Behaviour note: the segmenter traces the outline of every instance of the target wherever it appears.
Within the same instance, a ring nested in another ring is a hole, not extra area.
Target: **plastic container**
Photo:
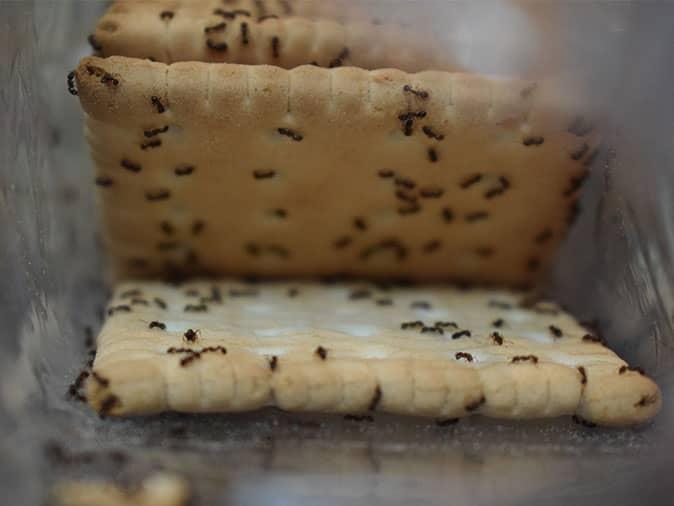
[[[671,504],[674,499],[674,356],[674,145],[670,136],[674,122],[674,96],[670,90],[674,72],[674,4],[667,2],[632,3],[596,2],[546,4],[468,3],[391,0],[359,3],[374,14],[424,28],[470,69],[491,72],[555,72],[572,75],[592,104],[607,134],[605,155],[596,162],[582,198],[583,213],[563,247],[546,290],[582,319],[596,319],[611,347],[631,363],[643,365],[663,389],[664,409],[652,425],[634,430],[590,430],[566,420],[511,424],[475,418],[445,429],[426,421],[381,417],[374,423],[359,423],[336,417],[297,416],[271,411],[241,415],[205,416],[166,415],[133,420],[100,419],[85,406],[66,400],[65,391],[86,358],[87,332],[97,332],[107,296],[91,181],[92,169],[81,130],[79,103],[65,92],[65,75],[88,50],[85,37],[106,5],[98,1],[4,2],[0,6],[0,239],[0,406],[2,503],[18,505],[42,504],[56,480],[102,478],[133,484],[156,469],[167,469],[190,479],[197,504],[569,504]],[[543,35],[530,35],[522,21],[529,9],[548,23]],[[60,455],[49,441],[57,441],[67,452]]]

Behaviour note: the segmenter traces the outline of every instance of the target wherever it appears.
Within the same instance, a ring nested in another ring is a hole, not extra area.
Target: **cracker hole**
[[[281,221],[286,219],[288,217],[288,213],[285,209],[281,208],[277,208],[275,209],[271,209],[267,211],[267,214],[270,218]]]
[[[422,251],[425,253],[431,253],[436,251],[440,249],[442,245],[441,241],[439,240],[431,240],[427,242],[422,246]]]
[[[98,27],[100,30],[108,32],[115,32],[119,27],[120,26],[116,23],[118,22],[107,20],[109,21],[104,21],[99,24]]]
[[[488,258],[494,255],[494,250],[492,247],[486,246],[482,246],[475,249],[475,254],[479,257],[484,258]]]

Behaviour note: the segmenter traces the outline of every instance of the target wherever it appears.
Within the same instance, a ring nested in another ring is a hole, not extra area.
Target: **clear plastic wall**
[[[65,75],[89,50],[85,37],[107,4],[96,1],[25,1],[0,2],[0,434],[0,482],[4,504],[44,504],[50,486],[58,479],[100,477],[131,485],[155,469],[167,469],[187,477],[195,490],[195,504],[489,504],[493,502],[551,504],[672,504],[674,487],[668,471],[674,468],[674,151],[674,29],[674,5],[670,2],[553,2],[471,2],[379,0],[357,2],[374,16],[423,28],[429,39],[470,70],[521,74],[551,73],[571,77],[606,132],[605,148],[582,195],[582,216],[564,245],[546,289],[582,319],[597,320],[608,343],[630,363],[643,365],[657,379],[665,396],[663,413],[648,427],[629,431],[588,430],[564,420],[517,425],[472,418],[448,429],[423,421],[386,417],[365,425],[331,417],[307,417],[276,412],[220,416],[167,415],[133,420],[102,420],[85,407],[66,400],[65,390],[87,358],[84,343],[88,333],[98,331],[107,294],[91,184],[92,169],[82,135],[79,103],[65,92]],[[525,18],[529,10],[545,21],[543,33],[531,32]],[[66,453],[59,455],[49,443],[57,440]]]

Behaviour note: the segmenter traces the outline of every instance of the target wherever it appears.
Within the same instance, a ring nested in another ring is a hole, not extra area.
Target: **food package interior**
[[[65,392],[87,357],[85,341],[99,330],[108,294],[92,189],[92,166],[82,134],[80,105],[65,91],[65,75],[89,51],[85,37],[107,5],[102,1],[57,2],[11,2],[1,4],[0,85],[3,106],[0,175],[1,290],[0,425],[3,435],[0,474],[7,504],[39,504],[55,483],[65,480],[105,479],[132,486],[159,469],[187,478],[196,504],[396,504],[458,504],[594,504],[599,500],[619,504],[671,504],[674,488],[666,473],[674,464],[674,330],[674,218],[671,130],[674,109],[669,84],[674,76],[671,23],[674,5],[590,2],[563,4],[555,15],[556,38],[563,50],[554,65],[575,70],[608,135],[605,152],[595,163],[581,200],[583,212],[563,246],[545,290],[582,320],[597,320],[610,346],[627,361],[645,367],[663,391],[663,411],[651,425],[633,430],[588,429],[567,419],[524,423],[497,422],[476,417],[442,428],[430,421],[378,415],[373,423],[328,416],[287,414],[275,410],[235,415],[162,415],[138,419],[101,419],[84,405],[67,400]],[[359,2],[363,8],[452,36],[439,38],[469,70],[522,72],[536,42],[521,36],[519,11],[507,2],[494,2],[491,7],[427,0],[423,10],[397,0],[388,2]]]

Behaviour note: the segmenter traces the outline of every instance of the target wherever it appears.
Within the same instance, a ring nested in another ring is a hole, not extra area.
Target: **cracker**
[[[71,481],[59,483],[55,486],[52,495],[55,503],[61,506],[182,506],[188,505],[191,493],[188,482],[183,478],[167,473],[156,473],[143,480],[134,490],[127,490],[111,482],[96,481],[78,482]]]
[[[145,276],[167,273],[249,274],[293,276],[339,273],[378,277],[403,277],[435,281],[448,279],[521,284],[530,283],[541,277],[575,212],[577,194],[597,147],[598,138],[592,127],[561,100],[572,98],[556,91],[552,83],[497,80],[472,75],[431,72],[408,74],[394,70],[369,71],[353,68],[320,69],[308,65],[288,71],[273,67],[189,62],[170,65],[121,57],[83,59],[74,76],[86,115],[86,131],[96,165],[107,243],[118,275]]]
[[[382,412],[450,419],[477,414],[498,418],[521,419],[575,415],[589,423],[620,426],[645,422],[657,414],[661,403],[659,388],[638,370],[630,367],[554,304],[538,303],[524,308],[525,294],[500,290],[462,290],[448,286],[410,287],[356,283],[251,283],[229,280],[171,285],[155,282],[129,282],[118,285],[109,306],[109,317],[100,334],[94,370],[87,383],[87,397],[93,408],[106,415],[134,415],[169,411],[192,412],[235,412],[273,406],[290,411],[329,412],[352,414]]]
[[[397,68],[408,71],[427,69],[457,69],[450,57],[429,43],[423,43],[419,37],[400,27],[382,26],[340,2],[292,2],[241,0],[224,4],[192,0],[186,1],[115,2],[99,21],[90,41],[98,56],[124,56],[150,59],[166,63],[186,61],[223,62],[249,64],[271,64],[286,68],[310,63],[325,67],[354,66],[365,68]]]

